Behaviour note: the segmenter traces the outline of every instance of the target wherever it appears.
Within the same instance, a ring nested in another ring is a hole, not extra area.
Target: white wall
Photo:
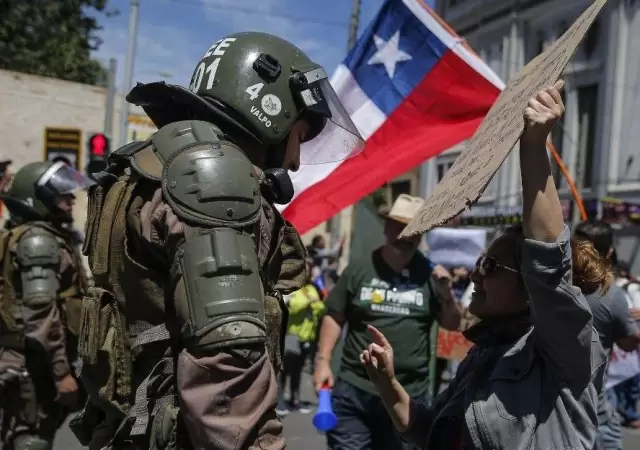
[[[9,169],[13,173],[27,163],[44,159],[44,131],[46,127],[74,128],[82,130],[82,139],[85,144],[91,134],[103,131],[104,126],[107,91],[105,88],[9,71],[0,70],[0,159],[7,158],[13,161]],[[77,227],[83,228],[86,220],[86,196],[79,195],[74,213]],[[112,146],[117,146],[119,131],[119,100],[116,98],[113,125]],[[87,160],[83,150],[80,160],[80,167],[84,168]],[[141,113],[140,108],[131,108],[131,113]],[[1,219],[6,219],[6,208],[2,208],[5,216]]]

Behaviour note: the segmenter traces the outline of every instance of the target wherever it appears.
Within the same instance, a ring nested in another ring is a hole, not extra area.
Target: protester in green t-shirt
[[[403,194],[396,200],[385,222],[386,244],[373,252],[366,260],[350,262],[326,301],[327,312],[323,320],[314,380],[317,390],[326,383],[333,387],[332,406],[338,418],[338,426],[327,434],[329,449],[334,450],[363,450],[376,449],[385,450],[411,448],[400,440],[376,390],[359,360],[360,350],[368,345],[370,338],[366,325],[373,325],[384,333],[393,344],[397,378],[412,396],[425,398],[429,384],[430,333],[436,320],[446,329],[456,330],[460,322],[461,312],[448,288],[450,274],[440,266],[432,267],[429,261],[417,250],[421,240],[421,236],[400,240],[396,238],[422,205],[421,199]],[[348,326],[341,366],[334,387],[334,376],[330,365],[332,352],[343,326]],[[448,293],[443,297],[437,293],[441,291]]]

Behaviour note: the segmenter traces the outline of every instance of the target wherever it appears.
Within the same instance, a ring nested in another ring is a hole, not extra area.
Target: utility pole
[[[348,46],[347,51],[350,51],[356,43],[359,26],[360,15],[361,5],[361,0],[352,0],[352,11],[350,19],[350,23],[348,39]]]
[[[107,90],[106,107],[104,124],[103,133],[110,138],[112,138],[113,124],[114,106],[116,94],[116,83],[117,61],[115,58],[110,58],[107,76]]]
[[[349,53],[356,43],[359,25],[361,5],[361,0],[352,0],[352,9],[349,24],[347,51]],[[328,221],[328,228],[331,238],[331,245],[340,238],[340,228],[342,212],[340,212]],[[353,207],[351,206],[347,208],[346,214],[350,214],[353,215]]]
[[[341,264],[348,260],[352,238],[354,231],[356,209],[353,204],[338,213],[329,221],[328,226],[331,238],[331,244],[333,245],[341,238],[342,232],[342,218],[344,217],[346,224],[350,229],[348,239],[345,243]],[[355,45],[357,40],[360,18],[361,4],[362,0],[352,0],[352,9],[349,24],[347,52],[350,52]]]
[[[123,146],[126,142],[128,119],[128,104],[126,100],[126,96],[132,87],[134,71],[134,63],[136,50],[138,27],[138,17],[140,0],[131,0],[131,8],[129,18],[128,40],[126,60],[125,61],[125,75],[123,81],[120,115],[119,147]]]

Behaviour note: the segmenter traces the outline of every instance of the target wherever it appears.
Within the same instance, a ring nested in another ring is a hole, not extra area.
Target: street
[[[325,438],[315,430],[311,422],[312,414],[291,414],[284,418],[284,427],[287,440],[287,450],[326,450]],[[81,450],[85,448],[79,445],[66,426],[59,432],[54,445],[54,450]],[[625,431],[623,450],[640,450],[640,431]],[[312,385],[310,376],[305,373],[303,380],[303,399],[311,399],[315,397],[313,393]]]
[[[312,418],[312,414],[291,414],[284,418],[284,427],[287,440],[287,450],[322,450],[326,449],[325,440],[324,436],[318,433],[313,426],[311,422]],[[68,428],[65,426],[57,435],[53,450],[81,450],[86,448],[79,445],[77,441]],[[315,399],[310,375],[305,372],[303,376],[303,400],[310,400]]]

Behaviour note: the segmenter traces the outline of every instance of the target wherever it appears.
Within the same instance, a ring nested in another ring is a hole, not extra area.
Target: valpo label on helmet
[[[201,87],[206,78],[206,89],[209,90],[213,89],[216,73],[219,65],[222,58],[228,49],[237,38],[225,38],[214,43],[204,55],[200,63],[193,74],[189,88],[193,93],[198,93]]]
[[[253,104],[251,107],[251,114],[257,117],[260,123],[262,123],[265,127],[270,128],[272,124],[271,120],[269,120],[267,116],[257,107]]]

